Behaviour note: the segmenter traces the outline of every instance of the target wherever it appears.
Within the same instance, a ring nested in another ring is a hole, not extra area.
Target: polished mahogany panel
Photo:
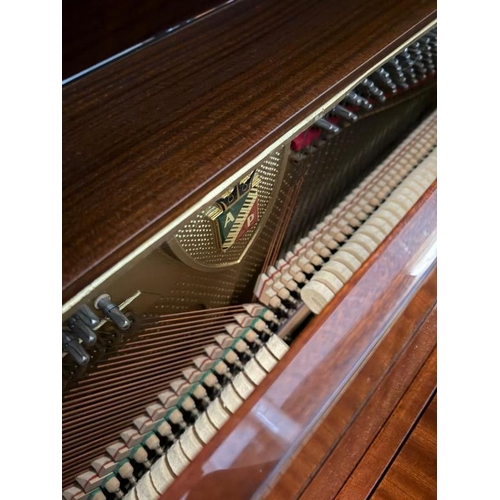
[[[292,456],[336,401],[412,298],[435,265],[434,242],[436,227],[436,182],[424,196],[320,315],[314,318],[305,328],[284,358],[215,437],[200,453],[164,495],[162,499],[204,499],[221,498],[246,499],[263,494]]]
[[[370,498],[374,500],[383,500],[389,498],[396,498],[400,500],[407,500],[422,499],[429,500],[437,498],[437,393],[436,393],[393,463]],[[350,495],[349,499],[355,498]]]
[[[184,212],[193,202],[209,192],[310,114],[434,19],[436,15],[435,0],[410,1],[376,0],[300,0],[293,2],[282,0],[240,0],[173,34],[66,86],[63,90],[63,301],[67,300]]]
[[[328,498],[336,494],[352,473],[372,442],[391,415],[402,396],[411,384],[436,345],[436,331],[426,327],[435,323],[437,272],[432,272],[405,310],[379,344],[374,352],[341,397],[282,474],[268,495],[269,500],[291,500],[305,494],[307,498],[323,495]]]
[[[320,469],[310,481],[300,497],[301,500],[349,500],[355,498],[368,498],[409,434],[435,391],[437,382],[436,317],[436,308],[434,308],[403,355],[396,362],[389,375],[376,390],[373,395],[322,465]],[[295,497],[289,496],[288,500]]]
[[[62,4],[62,77],[66,79],[84,70],[140,43],[159,33],[196,17],[222,4],[224,0],[185,0],[181,2],[173,0],[64,0]]]

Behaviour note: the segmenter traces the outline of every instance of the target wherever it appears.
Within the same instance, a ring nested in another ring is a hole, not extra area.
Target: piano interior
[[[437,22],[426,18],[414,23],[417,28],[396,39],[386,53],[368,60],[369,69],[350,76],[316,108],[285,126],[286,132],[214,182],[206,192],[194,194],[181,210],[146,235],[84,284],[68,286],[63,306],[62,401],[62,492],[65,500],[135,500],[181,498],[332,498],[346,486],[354,465],[342,477],[341,457],[334,461],[336,453],[392,370],[435,314],[437,132],[436,128]],[[86,75],[65,84],[63,106],[67,108],[68,159],[77,142],[69,107]],[[327,424],[331,426],[324,450],[305,467],[300,462]],[[430,325],[424,345],[428,346],[415,373],[431,359],[436,338]],[[330,466],[340,478],[327,491],[320,481]],[[343,490],[345,498],[367,498],[375,491],[371,486],[364,495]],[[64,213],[66,224],[78,225],[73,207]],[[78,187],[68,179],[65,190],[78,198]],[[425,398],[424,408],[436,393],[435,381]],[[394,331],[404,319],[406,326],[404,335]],[[142,189],[132,183],[126,189]]]

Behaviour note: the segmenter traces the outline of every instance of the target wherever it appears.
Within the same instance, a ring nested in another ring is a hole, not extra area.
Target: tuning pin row
[[[345,98],[345,101],[350,104],[364,109],[369,111],[369,110],[373,109],[373,105],[366,99],[357,94],[353,91],[350,91]]]
[[[307,156],[298,152],[309,146],[313,147],[314,143],[325,133],[335,136],[341,132],[343,123],[355,122],[358,118],[358,109],[369,111],[373,109],[373,101],[385,102],[388,95],[397,93],[398,89],[405,91],[429,75],[435,74],[437,63],[437,36],[434,31],[428,33],[392,58],[357,85],[355,89],[346,94],[340,104],[336,105],[325,117],[316,120],[313,127],[308,129],[292,140],[291,146],[293,158],[298,162]]]
[[[90,356],[81,344],[88,346],[93,346],[97,339],[96,335],[93,329],[99,324],[99,319],[87,305],[83,305],[76,313],[71,316],[67,322],[67,326],[62,330],[62,338],[63,350],[68,353],[77,364],[81,366],[85,365],[90,361]]]
[[[357,121],[358,117],[355,113],[346,108],[344,105],[338,104],[332,110],[326,117],[320,119],[315,122],[315,127],[334,135],[338,134],[341,130],[337,123],[338,123],[339,119],[349,122],[353,122]],[[350,92],[344,100],[345,103],[360,107],[368,110],[372,108],[372,105],[365,99],[353,92]]]
[[[423,64],[429,74],[434,74],[436,70],[437,64],[437,39],[433,39],[428,33],[428,36],[423,37],[419,41],[417,47],[416,45],[410,46],[409,51],[413,54],[419,54],[421,58],[418,63]]]
[[[380,68],[375,71],[371,76],[372,79],[375,80],[385,88],[391,93],[393,93],[396,91],[397,87],[393,80],[393,79],[396,74],[396,77],[400,75],[402,76],[402,71],[399,65],[395,66],[391,65],[396,63],[392,60],[387,63],[385,67]],[[384,68],[388,67],[389,71]]]
[[[68,321],[67,324],[70,329],[74,334],[76,336],[81,339],[84,344],[90,346],[94,345],[97,338],[95,333],[91,327],[87,324],[79,317],[77,315],[73,315]]]
[[[399,87],[403,90],[409,89],[410,85],[414,85],[429,74],[434,74],[436,69],[437,41],[437,36],[435,30],[425,35],[391,59],[386,62],[383,66],[372,73],[369,77],[359,84],[357,88],[359,93],[376,99],[382,102],[385,100],[385,93],[376,85],[380,85],[386,92],[395,93]]]
[[[375,83],[371,79],[365,78],[359,85],[358,83],[357,92],[362,94],[365,93],[369,96],[372,97],[380,102],[385,102],[386,98],[382,90],[375,85]]]
[[[88,363],[91,358],[83,346],[90,347],[96,343],[97,336],[94,330],[98,327],[101,322],[100,318],[86,305],[82,305],[75,314],[69,318],[63,331],[63,350],[67,352],[78,365],[84,365]],[[131,320],[121,312],[118,306],[111,301],[111,297],[107,294],[103,294],[96,299],[94,304],[95,308],[101,310],[107,318],[111,321],[121,330],[128,330],[131,325]]]

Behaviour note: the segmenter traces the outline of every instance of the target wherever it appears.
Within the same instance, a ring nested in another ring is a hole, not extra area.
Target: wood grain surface
[[[63,87],[63,298],[64,303],[187,209],[193,203],[272,144],[308,115],[434,19],[436,15],[436,1],[396,2],[392,0],[316,0],[289,2],[282,0],[240,0],[225,8],[87,76]]]
[[[435,324],[436,282],[437,274],[433,272],[377,348],[365,365],[327,416],[293,460],[268,495],[269,500],[289,500],[300,497],[306,499],[332,498],[337,495],[347,480],[351,481],[357,465],[394,410],[423,365],[429,357],[436,345],[436,330],[428,327]],[[362,478],[359,489],[364,486],[370,491],[368,479]],[[403,418],[401,422],[405,430],[412,424]],[[346,416],[355,415],[350,425],[346,426]],[[356,498],[364,498],[360,491],[355,492],[360,494]],[[354,498],[347,496],[341,498]]]
[[[223,2],[223,0],[185,0],[181,2],[170,0],[64,0],[62,4],[62,47],[62,73],[63,79],[70,77],[121,52],[141,43],[165,30],[202,14],[206,11],[214,8]]]
[[[347,500],[368,498],[390,465],[429,401],[435,392],[437,383],[436,322],[436,307],[427,316],[414,337],[347,431],[306,487],[300,497],[301,500],[316,500],[325,499]]]
[[[371,497],[374,500],[388,500],[392,499],[411,500],[432,500],[437,498],[437,393],[436,393],[395,459]]]
[[[429,248],[430,240],[436,229],[436,183],[434,183],[396,228],[325,309],[306,326],[283,359],[165,493],[161,500],[230,498],[243,500],[264,494],[308,437],[340,397],[417,292],[436,263],[427,259],[419,272],[415,272],[415,257]],[[346,429],[354,417],[352,413],[343,417]]]

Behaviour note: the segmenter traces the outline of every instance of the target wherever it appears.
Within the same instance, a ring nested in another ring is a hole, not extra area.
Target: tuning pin
[[[409,85],[410,84],[406,83],[406,79],[402,79],[397,81],[397,85],[403,89],[403,90],[407,90],[409,89]]]
[[[425,37],[425,39],[423,39],[421,49],[422,55],[424,55],[432,51],[432,45],[433,41],[429,38]]]
[[[423,52],[421,61],[424,63],[427,61],[433,62],[432,61],[432,50],[430,46],[427,46],[425,51]]]
[[[414,70],[425,74],[427,71],[427,70],[424,63],[419,61],[416,61],[413,66]]]
[[[401,53],[396,56],[396,58],[406,60],[404,59],[409,59],[411,58],[410,53],[408,49],[409,48],[405,48]]]
[[[315,126],[334,134],[338,134],[339,133],[341,129],[334,124],[322,118],[315,122]]]
[[[414,71],[410,68],[407,69],[403,71],[406,77],[406,79],[410,81],[410,83],[414,85],[414,84],[418,83],[418,79],[417,76]]]
[[[349,103],[353,104],[353,105],[361,107],[367,110],[371,110],[373,107],[371,103],[366,99],[360,96],[351,90],[346,96],[345,100]]]
[[[356,114],[350,111],[346,108],[340,105],[338,105],[333,109],[333,113],[340,117],[353,122],[357,121],[358,118]]]
[[[412,63],[418,62],[423,60],[424,55],[423,51],[420,51],[419,49],[419,51],[412,54],[410,58],[407,60],[414,62]]]
[[[101,309],[105,315],[107,317],[121,330],[128,330],[131,325],[131,321],[120,311],[118,306],[111,302],[111,297],[107,294],[103,294],[96,299],[94,305],[96,309]]]
[[[363,89],[366,90],[369,94],[373,95],[380,102],[385,102],[386,98],[382,90],[379,89],[371,80],[367,78],[362,82],[358,85]]]
[[[100,322],[99,317],[93,312],[89,306],[84,305],[75,313],[74,317],[75,316],[82,320],[85,324],[91,328],[95,328]]]
[[[385,63],[385,66],[387,66],[387,71],[395,71],[398,73],[402,72],[402,68],[400,62],[395,58],[393,58]],[[380,72],[380,70],[385,71],[385,68],[378,68],[380,69],[375,72]]]
[[[424,63],[428,74],[432,75],[436,73],[436,68],[432,60],[424,60]]]
[[[84,344],[91,346],[95,343],[97,338],[95,332],[76,315],[74,315],[68,320],[67,324],[74,334],[82,340]]]
[[[412,67],[414,63],[414,60],[410,57],[406,57],[408,58],[401,58],[400,63],[403,72],[404,72]]]
[[[420,52],[422,48],[423,43],[422,45],[419,41],[417,41],[411,45],[407,48],[408,51],[413,53]]]
[[[420,61],[424,63],[427,61],[431,60],[432,62],[432,51],[430,46],[426,46],[425,50],[422,52]]]
[[[388,88],[394,93],[396,89],[396,85],[393,80],[393,77],[398,75],[399,73],[398,71],[394,71],[390,73],[383,68],[380,68],[374,72],[373,76],[377,78],[384,86]]]
[[[407,62],[412,66],[419,62],[422,62],[422,60],[424,57],[424,56],[421,51],[418,51],[418,53],[407,54],[407,58],[403,61]]]
[[[398,86],[404,89],[402,90],[407,90],[409,87],[408,83],[406,82],[406,78],[405,74],[401,71],[392,71],[390,76],[397,86]]]
[[[74,360],[78,365],[86,365],[89,361],[90,358],[88,354],[83,348],[75,337],[67,330],[63,329],[62,332],[62,344],[63,350],[67,352]]]

